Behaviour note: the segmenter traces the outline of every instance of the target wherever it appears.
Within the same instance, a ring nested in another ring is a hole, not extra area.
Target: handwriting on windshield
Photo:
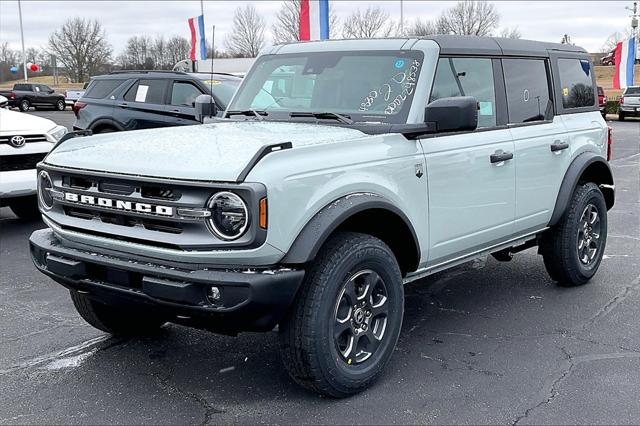
[[[360,104],[359,111],[364,112],[369,111],[374,104],[386,104],[384,110],[384,114],[389,115],[394,114],[414,92],[417,78],[421,63],[417,60],[413,60],[410,66],[405,70],[395,74],[378,88],[370,91]]]

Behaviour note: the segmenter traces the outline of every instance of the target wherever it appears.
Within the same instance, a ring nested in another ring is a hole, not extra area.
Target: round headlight
[[[48,210],[53,207],[53,198],[51,192],[53,188],[52,180],[47,172],[43,170],[38,175],[38,196],[42,207]]]
[[[211,212],[211,216],[208,220],[209,227],[216,236],[224,240],[233,240],[238,238],[243,235],[247,228],[249,222],[247,206],[240,196],[230,192],[220,192],[209,198],[208,207]]]

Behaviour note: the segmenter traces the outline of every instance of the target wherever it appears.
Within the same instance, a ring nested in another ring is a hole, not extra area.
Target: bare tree
[[[250,4],[243,8],[240,7],[236,9],[233,21],[233,27],[230,33],[225,40],[225,45],[232,55],[236,57],[256,57],[265,43],[265,21],[263,17],[258,14],[254,6]]]
[[[190,49],[190,43],[185,37],[175,36],[167,40],[166,46],[167,54],[167,63],[173,67],[176,63],[189,57]]]
[[[464,0],[459,2],[451,8],[443,12],[437,21],[437,28],[439,33],[446,34],[485,36],[491,35],[499,24],[500,16],[494,4],[483,1]]]
[[[424,36],[428,36],[438,34],[437,28],[434,22],[427,20],[423,21],[418,18],[414,22],[413,24],[406,29],[406,35],[411,36],[417,37]]]
[[[600,53],[608,53],[612,51],[616,48],[617,43],[623,40],[627,39],[631,37],[631,31],[628,29],[622,32],[615,32],[610,35],[600,49]]]
[[[18,62],[21,62],[20,56],[17,51],[10,48],[8,42],[2,42],[0,45],[0,81],[12,80],[16,77],[10,73],[10,67],[18,65]]]
[[[55,54],[66,69],[73,81],[82,82],[95,73],[110,60],[112,52],[111,46],[106,39],[106,35],[100,23],[96,20],[91,21],[76,17],[66,21],[61,28],[50,35],[49,40],[49,50]]]
[[[125,50],[121,56],[120,59],[124,68],[143,69],[152,69],[156,67],[155,56],[153,50],[153,41],[150,37],[142,36],[133,36],[128,39]]]
[[[276,21],[272,26],[272,36],[275,44],[288,43],[300,40],[299,31],[301,0],[284,0],[276,16]],[[330,35],[338,33],[339,20],[330,7],[329,14],[329,23]]]
[[[360,38],[362,39],[380,37],[388,37],[394,34],[398,31],[397,24],[389,19],[389,14],[379,7],[373,7],[369,6],[364,12],[359,9],[357,9],[345,19],[342,30],[342,34],[344,38]]]
[[[506,27],[501,30],[498,34],[498,37],[516,39],[520,39],[522,36],[517,26],[513,27]]]

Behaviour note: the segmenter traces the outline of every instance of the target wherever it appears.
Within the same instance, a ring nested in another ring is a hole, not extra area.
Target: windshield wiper
[[[248,109],[246,110],[235,110],[229,111],[225,114],[227,118],[233,115],[238,115],[253,116],[257,118],[259,120],[263,120],[263,116],[267,116],[268,114],[267,112],[263,110],[258,110]]]
[[[291,112],[289,117],[311,117],[321,119],[333,119],[345,124],[354,124],[353,120],[351,120],[349,116],[344,115],[332,112]]]

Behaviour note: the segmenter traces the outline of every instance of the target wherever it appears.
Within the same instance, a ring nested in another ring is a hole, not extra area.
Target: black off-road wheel
[[[578,286],[587,283],[596,273],[602,260],[605,248],[607,236],[607,210],[604,197],[598,186],[593,183],[582,183],[576,188],[569,206],[559,223],[542,237],[540,251],[543,256],[545,267],[552,279],[562,286]]]
[[[280,326],[281,352],[285,366],[294,381],[311,391],[337,398],[346,397],[366,389],[377,379],[393,353],[401,329],[404,306],[403,286],[400,269],[392,251],[384,242],[371,236],[357,233],[338,233],[324,245],[307,274],[299,294],[285,321]]]
[[[70,290],[72,300],[77,311],[84,320],[95,328],[108,333],[119,336],[145,336],[157,334],[159,330],[166,322],[166,320],[144,309],[133,311],[108,305],[92,300],[88,295],[79,293],[73,290]]]
[[[23,197],[10,200],[8,204],[13,213],[17,216],[22,219],[31,220],[37,219],[41,217],[36,196],[29,196],[27,197]]]
[[[64,100],[58,100],[55,105],[56,110],[60,111],[64,111],[66,107],[66,104]]]
[[[20,111],[25,112],[29,111],[31,105],[29,100],[24,99],[19,103],[19,107]]]

